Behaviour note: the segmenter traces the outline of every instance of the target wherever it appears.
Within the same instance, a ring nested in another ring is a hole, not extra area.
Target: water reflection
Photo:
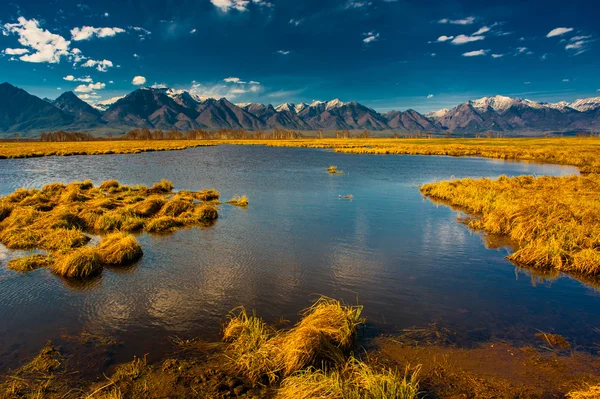
[[[169,336],[219,338],[220,324],[229,310],[243,304],[268,320],[295,319],[298,311],[307,306],[318,293],[365,305],[365,315],[376,328],[404,328],[439,321],[470,336],[517,339],[528,336],[537,329],[562,333],[584,345],[594,341],[590,333],[600,315],[600,298],[571,278],[560,278],[547,285],[536,275],[536,287],[505,260],[506,250],[490,250],[465,226],[456,222],[456,211],[424,201],[417,188],[423,183],[450,177],[516,175],[527,173],[563,175],[577,173],[575,168],[472,158],[352,155],[305,149],[219,146],[171,152],[79,157],[2,160],[0,164],[0,194],[5,195],[22,186],[39,188],[49,182],[91,179],[95,184],[114,177],[124,184],[151,184],[162,178],[172,180],[179,190],[219,189],[224,200],[243,193],[251,199],[248,210],[222,205],[218,222],[212,226],[182,230],[166,236],[139,235],[145,256],[136,264],[126,269],[107,269],[102,276],[84,284],[61,280],[44,269],[24,275],[0,268],[0,319],[9,321],[0,325],[0,368],[9,367],[8,352],[23,355],[37,351],[46,341],[65,333],[76,334],[84,329],[106,333],[125,343],[116,354],[125,360],[131,355],[166,350]],[[346,173],[331,177],[324,169],[333,163]],[[4,264],[16,253],[0,248],[0,258]],[[352,201],[338,199],[349,192],[355,197]]]

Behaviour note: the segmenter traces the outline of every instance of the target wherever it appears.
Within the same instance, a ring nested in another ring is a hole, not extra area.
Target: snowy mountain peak
[[[593,110],[600,108],[600,97],[594,97],[596,98],[579,99],[569,104],[570,107],[577,110],[581,112],[585,112]]]
[[[430,112],[425,115],[426,117],[434,119],[439,119],[445,116],[449,111],[450,110],[445,108],[437,111]]]
[[[347,104],[343,102],[336,98],[336,99],[329,101],[326,104],[326,110],[328,110],[341,107]]]
[[[503,113],[516,103],[518,100],[509,97],[497,95],[492,97],[486,97],[476,100],[468,102],[475,108],[482,111],[486,111],[491,108],[493,110],[500,113]]]
[[[307,107],[307,104],[303,103],[296,104],[292,103],[284,103],[275,107],[275,110],[278,112],[286,111],[294,113],[298,113],[300,112]]]

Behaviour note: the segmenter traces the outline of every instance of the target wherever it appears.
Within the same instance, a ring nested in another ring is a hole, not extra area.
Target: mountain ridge
[[[344,102],[338,99],[305,103],[283,103],[278,105],[254,103],[235,104],[226,99],[202,98],[190,92],[166,88],[138,88],[125,96],[90,105],[71,92],[64,92],[56,100],[41,99],[8,83],[1,83],[0,88],[0,135],[19,133],[35,134],[42,131],[75,130],[94,132],[122,132],[135,128],[171,130],[217,129],[254,130],[281,129],[306,131],[325,130],[350,130],[391,131],[401,133],[475,134],[490,131],[518,134],[524,132],[532,133],[559,132],[574,130],[600,130],[600,97],[581,99],[570,102],[546,103],[497,95],[468,101],[451,108],[422,114],[412,109],[382,113],[357,102]]]

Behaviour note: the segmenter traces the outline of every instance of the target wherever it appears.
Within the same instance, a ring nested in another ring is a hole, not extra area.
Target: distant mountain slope
[[[315,101],[310,104],[285,103],[278,105],[252,103],[234,104],[226,99],[204,99],[187,91],[164,88],[140,88],[121,98],[116,97],[91,106],[72,92],[65,92],[55,100],[41,99],[4,82],[0,87],[0,134],[26,133],[33,136],[42,131],[70,130],[119,133],[134,128],[172,130],[217,129],[260,130],[278,129],[297,130],[349,130],[390,131],[406,133],[430,132],[468,135],[490,131],[512,134],[554,132],[580,130],[600,130],[600,97],[551,104],[502,96],[486,97],[461,104],[451,109],[444,109],[423,115],[414,110],[392,111],[382,114],[357,102],[343,102],[338,99],[327,101]]]
[[[13,133],[25,132],[33,130],[55,130],[71,124],[75,118],[62,111],[50,103],[28,93],[24,90],[15,87],[6,82],[0,85],[0,132]]]

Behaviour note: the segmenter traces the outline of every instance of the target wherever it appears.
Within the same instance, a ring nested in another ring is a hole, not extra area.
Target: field
[[[138,153],[152,151],[180,150],[192,147],[223,144],[242,145],[262,145],[284,147],[324,148],[345,153],[372,154],[474,156],[499,159],[540,162],[578,166],[583,173],[600,173],[600,138],[592,137],[582,138],[543,138],[451,139],[444,138],[426,139],[392,139],[382,138],[320,139],[314,138],[283,140],[160,140],[140,141],[130,140],[67,142],[0,142],[0,157],[10,158],[61,155],[89,155],[123,153]]]

